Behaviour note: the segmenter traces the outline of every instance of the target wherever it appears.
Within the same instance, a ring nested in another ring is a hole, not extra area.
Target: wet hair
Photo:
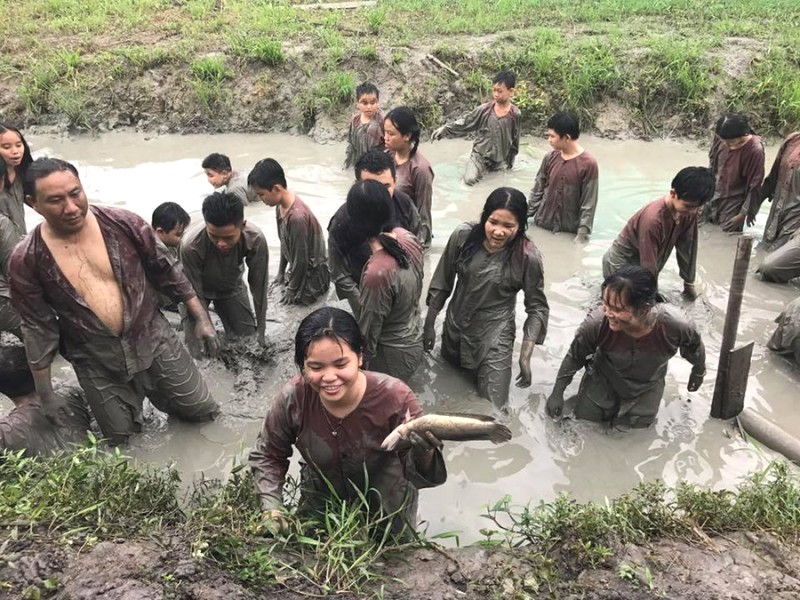
[[[493,84],[502,83],[509,89],[515,88],[516,79],[515,75],[512,71],[508,70],[502,70],[496,74],[492,81]]]
[[[507,246],[509,250],[528,237],[525,233],[527,226],[527,202],[524,193],[515,188],[507,187],[501,187],[494,190],[487,199],[484,205],[480,221],[472,226],[471,230],[466,239],[457,259],[457,263],[460,268],[465,268],[485,240],[485,226],[488,220],[495,210],[502,209],[508,210],[515,216],[519,226],[516,238],[511,240]]]
[[[722,140],[729,140],[745,136],[754,133],[750,126],[746,115],[739,113],[725,113],[716,121],[715,132]]]
[[[564,111],[560,111],[551,117],[547,123],[547,128],[551,129],[557,133],[560,138],[569,135],[573,140],[577,140],[580,134],[579,123],[576,117],[571,113]]]
[[[153,229],[161,229],[166,232],[170,232],[180,224],[185,227],[189,225],[191,219],[189,214],[178,204],[174,202],[164,202],[155,209],[152,215],[151,225]]]
[[[390,155],[382,150],[373,149],[364,153],[355,163],[354,168],[356,181],[360,181],[362,172],[366,171],[374,175],[377,175],[388,169],[391,173],[393,179],[396,179],[396,166]]]
[[[357,322],[353,315],[339,308],[323,307],[307,315],[300,323],[295,338],[295,362],[302,372],[310,344],[323,338],[328,338],[337,342],[346,344],[358,355],[362,354],[363,339]]]
[[[358,101],[361,97],[365,95],[374,95],[378,101],[379,97],[379,90],[373,83],[365,82],[358,85],[355,90],[355,96]]]
[[[203,169],[210,169],[218,172],[231,171],[232,169],[231,163],[229,157],[223,154],[217,153],[212,153],[204,158],[201,165]]]
[[[7,132],[12,132],[17,134],[22,142],[23,146],[23,156],[20,165],[16,169],[16,175],[23,184],[24,185],[26,173],[33,160],[30,148],[20,130],[8,124],[0,123],[0,135],[1,135]],[[4,176],[5,186],[11,185],[8,177],[8,170],[6,166],[6,170]]]
[[[0,346],[0,392],[12,399],[35,391],[35,384],[32,373],[28,364],[24,346]]]
[[[284,171],[280,164],[275,160],[271,158],[266,158],[257,162],[249,174],[247,180],[248,186],[253,187],[257,187],[264,190],[270,190],[276,185],[280,185],[284,188],[288,188]]]
[[[37,159],[31,163],[26,172],[23,187],[24,194],[27,196],[35,197],[36,193],[36,181],[45,178],[54,173],[68,171],[72,173],[79,179],[78,169],[72,163],[56,158],[43,157]]]
[[[707,202],[713,197],[715,189],[715,179],[711,169],[704,167],[685,167],[677,173],[671,183],[672,190],[674,189],[678,199],[692,204],[701,205]]]
[[[606,290],[618,298],[626,308],[630,308],[635,313],[640,313],[653,307],[657,301],[657,280],[654,274],[646,268],[636,265],[627,265],[604,279],[601,288],[601,295],[605,295]]]
[[[386,115],[385,120],[389,120],[401,135],[409,135],[412,147],[409,156],[412,157],[416,154],[420,140],[421,128],[414,113],[409,107],[401,106],[393,109]]]
[[[381,245],[398,263],[401,268],[408,268],[410,264],[408,255],[396,239],[385,234],[393,229],[396,225],[396,220],[393,201],[385,186],[374,180],[357,181],[349,190],[346,202],[348,215],[358,215],[358,219],[353,219],[354,228],[359,238],[358,244],[371,238],[376,238]]]
[[[222,227],[233,224],[239,226],[244,222],[244,207],[241,199],[232,193],[226,192],[215,192],[204,199],[202,207],[202,213],[206,222],[217,227]]]

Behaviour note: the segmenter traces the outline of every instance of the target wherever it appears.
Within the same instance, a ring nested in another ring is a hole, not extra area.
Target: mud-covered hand
[[[524,339],[522,343],[519,360],[519,367],[520,371],[516,378],[515,382],[517,387],[524,388],[530,387],[532,379],[531,368],[530,364],[535,342],[531,340]]]
[[[682,293],[682,297],[687,300],[692,301],[696,300],[699,294],[696,287],[694,283],[684,282],[684,288]]]
[[[564,402],[563,393],[553,391],[546,401],[545,410],[549,417],[556,418],[561,416],[563,412]]]
[[[423,333],[423,347],[426,352],[430,352],[434,348],[436,335],[435,330],[435,323],[438,312],[429,307],[424,324]]]
[[[272,509],[263,511],[262,517],[257,527],[257,532],[269,535],[275,535],[288,529],[289,524],[285,512],[281,509]]]
[[[412,453],[416,455],[422,455],[443,447],[443,443],[432,433],[429,431],[422,431],[420,432],[411,432],[408,437],[411,447]]]
[[[68,404],[64,398],[53,392],[50,391],[39,394],[42,410],[46,418],[55,426],[62,427],[67,424],[67,420],[72,414]]]
[[[701,374],[691,374],[687,386],[687,390],[691,392],[697,391],[702,384],[704,380],[705,373]]]
[[[445,132],[446,128],[446,126],[441,126],[433,131],[431,134],[431,142],[440,140],[443,136]]]
[[[729,219],[724,223],[722,225],[725,230],[730,231],[737,229],[745,222],[747,215],[743,214],[739,214]]]
[[[219,341],[214,328],[209,319],[204,319],[194,324],[194,329],[197,339],[204,343],[205,351],[206,355],[211,358],[217,357],[219,350]]]
[[[573,240],[573,244],[585,244],[588,240],[588,234],[585,229],[579,228],[577,233]]]

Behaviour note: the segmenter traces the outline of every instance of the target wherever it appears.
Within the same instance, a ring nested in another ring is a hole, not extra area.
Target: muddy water
[[[681,303],[677,266],[672,262],[661,276],[663,291],[698,322],[707,346],[709,371],[705,385],[695,394],[684,390],[691,367],[678,357],[670,364],[664,400],[655,426],[643,431],[607,433],[602,426],[571,421],[556,423],[543,416],[543,405],[575,329],[597,296],[601,274],[600,258],[628,217],[642,204],[668,191],[671,178],[681,166],[707,163],[706,152],[692,143],[611,141],[586,137],[584,144],[600,162],[600,200],[592,241],[584,247],[572,245],[572,236],[533,229],[530,233],[544,256],[547,297],[551,307],[550,328],[545,345],[534,350],[532,387],[525,391],[513,387],[510,400],[513,442],[496,448],[487,443],[447,444],[446,454],[450,477],[444,486],[421,493],[420,515],[429,525],[429,533],[459,530],[463,542],[479,538],[479,529],[489,524],[479,516],[485,505],[509,493],[517,503],[550,499],[564,491],[581,500],[602,500],[625,491],[643,480],[690,481],[716,488],[735,485],[742,476],[765,465],[772,455],[741,441],[728,425],[708,416],[736,238],[712,229],[702,230],[698,271],[704,297],[693,304]],[[209,190],[199,165],[205,154],[217,150],[229,154],[236,168],[248,169],[259,157],[274,156],[286,167],[289,181],[325,224],[343,200],[353,175],[341,170],[342,145],[319,146],[308,139],[278,135],[166,136],[148,140],[134,134],[114,134],[95,139],[53,139],[31,136],[32,147],[76,161],[91,200],[124,206],[147,218],[158,203],[169,200],[180,202],[198,219],[202,199]],[[140,460],[156,463],[174,462],[187,478],[222,476],[245,455],[255,438],[265,409],[283,381],[295,372],[289,352],[283,352],[273,364],[257,369],[259,393],[249,396],[234,389],[237,376],[218,363],[201,365],[226,413],[220,421],[200,427],[153,418],[147,433],[137,438],[130,452]],[[477,218],[487,193],[499,185],[511,185],[528,192],[547,145],[543,139],[527,139],[513,172],[494,174],[470,190],[459,181],[471,146],[468,141],[450,140],[421,146],[436,171],[433,218],[435,239],[426,266],[428,278],[452,229],[460,222]],[[766,284],[750,277],[747,284],[739,341],[756,341],[747,402],[800,436],[800,418],[796,409],[798,371],[765,349],[777,312],[799,293],[796,288]],[[427,411],[490,410],[488,403],[476,397],[472,383],[443,363],[434,351],[411,382]],[[307,311],[270,305],[270,337],[287,349],[297,323]],[[272,275],[277,269],[278,241],[272,208],[256,205],[247,207],[247,218],[265,229],[270,245]],[[752,231],[760,238],[767,212],[763,211]],[[328,301],[340,306],[331,290]],[[517,314],[524,314],[520,295]]]

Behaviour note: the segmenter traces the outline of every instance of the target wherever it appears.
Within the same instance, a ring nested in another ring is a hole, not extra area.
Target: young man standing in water
[[[220,412],[193,360],[157,307],[156,290],[165,293],[176,302],[183,302],[196,322],[195,334],[206,342],[210,353],[216,352],[217,338],[203,307],[180,267],[158,240],[151,226],[138,216],[124,209],[89,205],[75,166],[62,160],[45,158],[34,161],[26,174],[26,202],[45,219],[14,249],[9,267],[12,301],[21,319],[26,351],[43,411],[53,421],[63,423],[68,407],[53,391],[50,366],[59,349],[72,364],[103,434],[113,446],[126,442],[129,436],[141,429],[143,400],[146,395],[156,408],[187,421],[208,421]]]
[[[481,105],[452,123],[445,124],[434,131],[431,136],[431,141],[439,140],[445,135],[464,136],[471,132],[477,132],[468,164],[463,179],[466,184],[470,186],[481,180],[487,171],[495,171],[512,168],[519,148],[521,111],[510,101],[515,89],[516,78],[512,72],[505,70],[498,73],[493,80],[492,92],[493,100]]]
[[[561,231],[577,234],[574,239],[575,243],[585,242],[591,233],[598,195],[598,165],[594,157],[579,144],[578,139],[580,134],[578,121],[571,113],[559,112],[548,120],[548,140],[553,151],[544,157],[528,200],[528,219],[534,219],[537,226],[557,233]]]
[[[24,450],[26,456],[37,456],[60,450],[68,450],[72,446],[85,442],[90,425],[90,419],[83,391],[79,387],[67,386],[58,388],[55,392],[68,407],[64,425],[60,426],[53,423],[42,414],[42,406],[35,388],[34,379],[26,360],[24,347],[19,346],[0,346],[0,393],[9,397],[16,407],[9,414],[0,416],[0,452],[7,450],[13,452]]]
[[[354,314],[358,317],[360,292],[359,287],[364,266],[371,255],[369,244],[361,240],[354,228],[354,221],[347,212],[346,204],[342,204],[331,219],[328,228],[328,251],[331,267],[331,274],[339,299],[347,299]],[[396,188],[396,170],[394,162],[388,154],[379,150],[369,150],[355,164],[355,181],[373,179],[384,185],[394,201],[396,225],[418,236],[421,222],[417,207],[409,196]]]
[[[246,180],[238,171],[233,170],[229,157],[223,154],[217,153],[212,153],[203,160],[201,165],[204,170],[208,181],[213,187],[216,192],[228,192],[233,194],[239,198],[245,205],[251,202],[257,202],[258,198],[250,191],[247,185]]]
[[[205,308],[212,302],[227,335],[231,337],[247,336],[257,334],[258,343],[263,344],[266,319],[268,284],[268,248],[266,238],[261,229],[245,220],[243,202],[235,195],[228,192],[214,192],[203,201],[202,211],[205,222],[185,235],[181,244],[179,254],[185,272]],[[255,307],[254,316],[243,277],[245,262],[248,269],[248,283]],[[187,343],[192,343],[191,322],[186,329]]]
[[[684,297],[693,301],[697,296],[695,282],[698,240],[698,210],[713,197],[715,186],[714,177],[710,169],[702,167],[687,167],[678,172],[672,181],[670,191],[667,195],[648,204],[634,214],[603,257],[603,276],[607,277],[627,265],[639,265],[649,270],[657,278],[675,248],[681,278],[684,282]]]

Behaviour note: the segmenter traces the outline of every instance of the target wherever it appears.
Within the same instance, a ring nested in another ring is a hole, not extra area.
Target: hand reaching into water
[[[564,404],[564,399],[562,394],[554,392],[548,397],[545,408],[546,412],[551,418],[557,418],[562,416]]]
[[[699,375],[691,374],[688,382],[687,389],[690,393],[691,392],[697,391],[704,381],[704,377],[705,373]]]

